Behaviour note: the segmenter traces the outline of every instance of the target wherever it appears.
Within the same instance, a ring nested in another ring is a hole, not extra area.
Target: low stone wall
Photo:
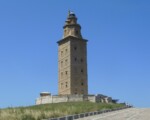
[[[81,95],[65,95],[61,96],[45,96],[41,97],[36,100],[36,105],[49,103],[53,103],[68,102],[72,102],[83,101],[87,101],[88,100],[87,96]]]
[[[112,98],[110,97],[99,95],[64,95],[60,96],[56,95],[52,96],[53,95],[49,95],[45,96],[40,96],[40,97],[36,99],[36,105],[49,103],[53,103],[68,102],[74,102],[83,101],[98,102],[106,103],[110,103],[112,102]]]

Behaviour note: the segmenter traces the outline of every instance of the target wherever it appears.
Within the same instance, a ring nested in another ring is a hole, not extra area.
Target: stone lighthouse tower
[[[72,12],[69,11],[69,12],[66,22],[65,20],[65,24],[63,27],[64,31],[63,36],[63,38],[57,42],[58,44],[58,94],[61,95],[72,95],[76,94],[81,95],[87,95],[88,93],[88,86],[87,67],[87,50],[86,46],[88,41],[82,38],[81,30],[81,26],[77,23],[77,19],[76,15]]]

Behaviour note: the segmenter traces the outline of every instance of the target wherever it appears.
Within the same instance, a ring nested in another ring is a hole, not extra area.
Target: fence
[[[56,118],[42,119],[43,120],[73,120],[86,117],[100,114],[109,112],[116,111],[124,109],[130,108],[133,106],[124,106],[126,107],[118,108],[111,109],[98,111],[84,113],[72,115],[65,116]]]

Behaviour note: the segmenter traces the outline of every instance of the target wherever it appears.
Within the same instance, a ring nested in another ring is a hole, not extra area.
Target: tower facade
[[[61,95],[72,95],[74,94],[83,95],[81,94],[86,95],[88,94],[88,88],[87,61],[87,50],[86,46],[87,44],[87,40],[83,39],[81,33],[81,26],[77,23],[77,19],[76,15],[72,12],[69,12],[67,19],[63,28],[64,29],[63,38],[57,42],[58,44],[58,94]]]

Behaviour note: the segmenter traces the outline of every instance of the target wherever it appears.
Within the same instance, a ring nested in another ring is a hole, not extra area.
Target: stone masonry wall
[[[108,103],[112,102],[112,98],[110,97],[101,97],[94,95],[64,95],[60,96],[54,95],[56,96],[49,95],[47,96],[42,96],[36,99],[36,105],[42,104],[53,103],[68,102],[74,102],[83,101],[98,102]]]

